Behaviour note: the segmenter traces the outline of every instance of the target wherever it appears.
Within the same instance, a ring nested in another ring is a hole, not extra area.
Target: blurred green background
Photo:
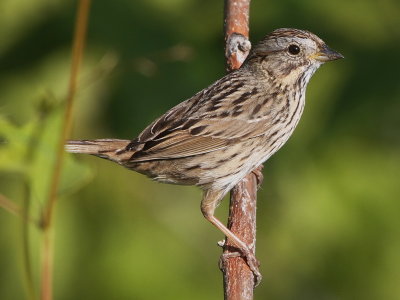
[[[251,8],[251,39],[253,43],[277,27],[296,27],[312,31],[345,56],[345,60],[327,64],[318,71],[309,85],[305,112],[297,130],[285,147],[264,165],[265,181],[259,193],[257,254],[265,280],[255,291],[255,299],[380,299],[391,300],[400,299],[400,107],[400,2],[396,0],[280,1],[253,0]],[[224,237],[202,217],[199,208],[201,193],[197,188],[162,185],[99,158],[67,155],[55,220],[55,299],[222,299],[222,280],[217,264],[221,250],[215,244]],[[224,74],[223,25],[223,0],[95,0],[92,4],[84,62],[75,108],[73,138],[133,138],[150,122],[169,108],[192,95]],[[31,216],[36,220],[46,200],[70,71],[70,52],[77,1],[57,0],[1,0],[0,6],[0,192],[20,205],[24,199],[31,199]],[[25,299],[22,253],[21,220],[0,208],[0,300]],[[39,231],[32,227],[32,259],[36,284],[39,279]],[[221,219],[226,220],[228,200],[216,212]]]

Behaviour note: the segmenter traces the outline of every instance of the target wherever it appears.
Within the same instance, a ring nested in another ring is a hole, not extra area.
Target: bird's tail
[[[124,160],[128,159],[133,153],[125,151],[126,146],[131,142],[130,140],[110,139],[97,139],[95,140],[72,140],[67,142],[65,146],[66,151],[72,153],[77,153],[88,154],[96,156],[110,160],[119,163]]]

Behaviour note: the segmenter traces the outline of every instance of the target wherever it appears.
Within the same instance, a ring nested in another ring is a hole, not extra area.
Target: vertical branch
[[[75,27],[74,39],[72,53],[72,60],[69,84],[64,117],[57,152],[49,195],[47,206],[43,218],[43,223],[42,225],[45,229],[51,222],[52,215],[57,196],[58,188],[59,185],[64,154],[64,148],[65,142],[69,137],[72,125],[72,119],[73,101],[76,95],[78,75],[82,59],[87,25],[90,2],[90,0],[80,0],[79,3]]]
[[[78,75],[82,59],[86,35],[88,19],[90,4],[90,0],[80,0],[78,5],[73,44],[71,70],[66,103],[65,112],[58,145],[51,184],[49,194],[48,201],[42,217],[41,224],[44,235],[43,234],[41,277],[41,300],[52,300],[53,263],[53,230],[52,221],[54,213],[54,207],[56,202],[64,155],[64,148],[65,142],[69,137],[72,125],[72,117],[73,103],[77,89]]]
[[[232,232],[248,245],[251,250],[255,253],[256,234],[256,196],[258,181],[261,180],[260,169],[258,171],[247,175],[242,181],[235,186],[231,193],[228,227]],[[225,52],[229,71],[239,68],[249,53],[251,46],[248,40],[249,32],[249,12],[250,0],[225,0],[225,33],[226,47]],[[222,261],[221,269],[223,273],[224,281],[224,296],[226,300],[253,300],[254,276],[243,258],[234,255],[236,250],[227,239],[224,246],[224,254],[227,258]],[[254,174],[258,172],[258,177]]]
[[[228,72],[239,68],[247,56],[251,47],[249,40],[248,42],[249,32],[249,18],[250,0],[225,0],[225,7],[224,12],[225,16],[224,20],[225,42],[226,40],[225,52],[228,68]]]

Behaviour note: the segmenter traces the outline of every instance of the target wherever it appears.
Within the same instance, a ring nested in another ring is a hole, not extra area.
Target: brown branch
[[[90,0],[80,0],[79,3],[76,21],[72,54],[72,60],[66,105],[60,139],[58,145],[56,159],[52,179],[52,183],[50,187],[49,197],[46,209],[44,213],[42,226],[45,228],[50,225],[52,219],[52,215],[57,196],[61,173],[64,155],[64,145],[70,134],[72,123],[72,116],[73,104],[77,89],[78,75],[82,59],[89,11],[90,4]]]
[[[255,253],[256,234],[256,198],[257,186],[262,177],[260,176],[261,166],[257,171],[247,175],[239,184],[235,186],[231,193],[228,228],[243,241],[248,245],[251,250]],[[249,12],[250,0],[225,0],[225,32],[226,48],[225,53],[229,71],[239,68],[249,53],[252,44],[248,41],[249,31]],[[249,300],[253,299],[254,282],[254,275],[242,257],[235,255],[237,251],[227,239],[224,246],[224,257],[221,261],[221,268],[224,278],[224,296],[226,300]],[[257,177],[255,173],[259,173]]]
[[[44,235],[43,234],[41,276],[41,300],[52,300],[53,264],[53,253],[54,241],[53,237],[54,231],[52,224],[54,209],[57,197],[64,157],[64,146],[67,139],[69,137],[72,125],[72,118],[73,104],[77,89],[78,77],[79,71],[83,56],[83,52],[86,36],[87,27],[90,5],[91,0],[80,0],[78,4],[72,52],[72,59],[70,77],[64,117],[54,165],[52,180],[49,193],[48,201],[44,212],[42,216],[41,225]]]
[[[225,47],[225,53],[228,66],[228,72],[239,68],[247,56],[251,46],[250,42],[248,41],[249,33],[249,16],[250,0],[225,0],[225,12],[224,26],[226,46]]]

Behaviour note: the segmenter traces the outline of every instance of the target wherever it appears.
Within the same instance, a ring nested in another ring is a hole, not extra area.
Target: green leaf
[[[44,201],[47,197],[54,170],[54,164],[58,147],[61,121],[63,115],[60,110],[53,110],[45,118],[32,121],[21,126],[14,125],[8,120],[0,116],[0,171],[7,172],[17,172],[27,177],[31,188],[33,200]],[[60,193],[68,193],[80,188],[92,178],[92,173],[88,167],[78,162],[71,156],[65,153],[61,181],[59,189]]]

